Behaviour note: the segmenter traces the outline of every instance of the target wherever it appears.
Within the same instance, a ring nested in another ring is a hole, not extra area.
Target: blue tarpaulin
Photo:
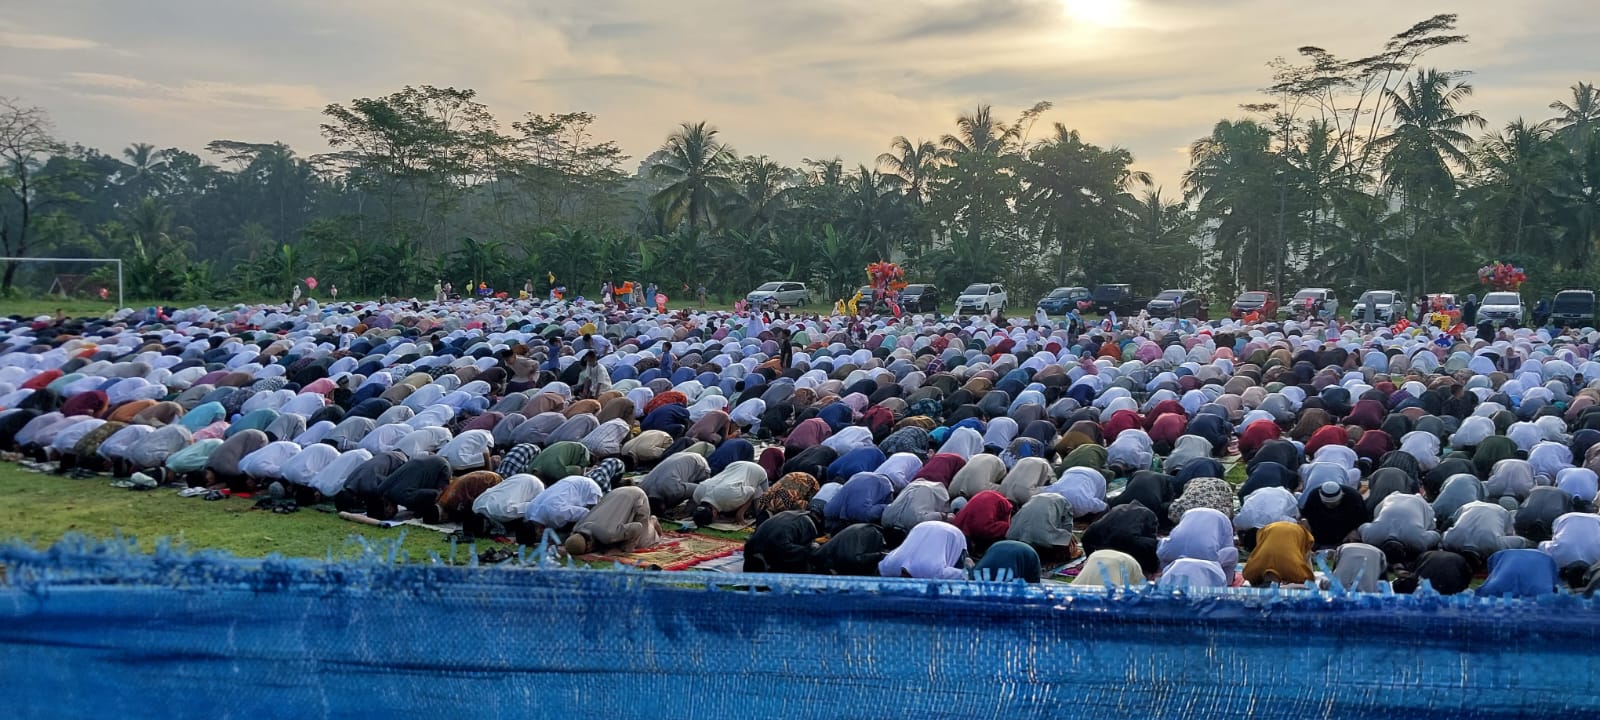
[[[318,718],[383,716],[433,718],[1005,718],[1416,718],[1571,717],[1600,710],[1600,612],[1589,599],[1564,595],[1536,601],[1242,590],[1200,592],[1082,590],[1001,583],[587,570],[524,566],[468,567],[383,561],[242,560],[218,554],[162,550],[149,555],[80,541],[41,551],[15,546],[0,551],[0,707],[15,718]]]

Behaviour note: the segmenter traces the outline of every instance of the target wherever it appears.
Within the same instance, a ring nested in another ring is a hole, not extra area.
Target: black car
[[[903,311],[910,312],[929,312],[937,309],[941,302],[940,292],[936,286],[929,284],[912,284],[904,288],[899,294],[899,304]]]
[[[1146,306],[1149,298],[1139,297],[1134,291],[1131,285],[1125,284],[1104,284],[1095,287],[1091,295],[1091,304],[1094,311],[1101,314],[1112,312],[1127,314],[1134,314]]]
[[[1557,293],[1550,307],[1549,321],[1559,327],[1584,327],[1593,326],[1595,319],[1595,296],[1592,290],[1567,289]]]
[[[1199,315],[1200,301],[1198,294],[1191,290],[1185,289],[1169,289],[1163,291],[1148,302],[1145,308],[1151,316],[1161,318],[1172,317],[1187,318]]]

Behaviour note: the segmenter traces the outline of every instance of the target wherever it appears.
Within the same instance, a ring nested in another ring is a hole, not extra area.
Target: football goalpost
[[[109,264],[114,264],[116,268],[117,292],[117,309],[124,306],[123,260],[119,258],[68,258],[46,257],[0,257],[0,262],[9,263],[90,263],[102,265]],[[54,292],[59,288],[62,295],[68,295],[73,288],[66,287],[61,276],[56,276],[52,281],[47,294]]]

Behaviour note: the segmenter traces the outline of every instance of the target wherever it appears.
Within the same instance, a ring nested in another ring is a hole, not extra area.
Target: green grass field
[[[173,489],[130,491],[108,487],[109,478],[78,479],[32,472],[9,463],[0,463],[0,540],[19,539],[43,548],[71,532],[95,538],[111,538],[119,534],[137,539],[141,549],[151,550],[159,539],[171,539],[196,549],[222,549],[244,557],[259,557],[275,553],[285,556],[323,558],[331,550],[336,557],[353,555],[358,547],[350,542],[353,535],[385,543],[400,537],[403,530],[362,526],[340,519],[337,515],[306,508],[288,515],[252,509],[252,500],[232,498],[216,502],[177,497]],[[403,549],[413,561],[427,559],[431,551],[448,558],[450,545],[444,534],[420,528],[409,528],[404,531]]]

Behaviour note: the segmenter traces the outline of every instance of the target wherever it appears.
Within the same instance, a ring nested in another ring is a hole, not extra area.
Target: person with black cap
[[[1371,518],[1364,499],[1356,489],[1331,480],[1324,483],[1315,491],[1308,494],[1303,504],[1302,515],[1311,531],[1318,549],[1336,547],[1348,541],[1359,541],[1357,531],[1362,524],[1368,522]]]

